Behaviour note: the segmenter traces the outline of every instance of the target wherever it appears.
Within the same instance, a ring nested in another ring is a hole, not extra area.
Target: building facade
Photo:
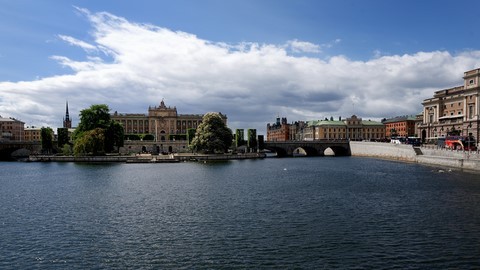
[[[267,141],[289,141],[290,139],[290,124],[287,123],[287,118],[283,118],[277,117],[276,122],[277,123],[272,124],[268,123],[267,126]]]
[[[381,122],[385,125],[386,137],[390,139],[394,137],[413,137],[418,135],[417,131],[415,127],[415,124],[417,120],[415,116],[408,115],[406,116],[400,116],[388,119]]]
[[[150,106],[148,109],[148,114],[139,114],[135,113],[131,114],[123,114],[115,112],[111,117],[114,120],[122,124],[125,134],[151,134],[155,137],[154,141],[158,141],[162,142],[176,140],[179,138],[186,140],[187,129],[196,129],[202,121],[203,115],[197,114],[178,114],[176,107],[167,107],[162,99],[160,106]],[[227,124],[227,116],[220,113],[221,116],[225,124]]]
[[[24,129],[24,141],[31,142],[40,142],[41,140],[41,128],[33,126],[32,126]]]
[[[364,121],[353,114],[351,117],[344,120],[339,119],[338,121],[332,120],[309,121],[307,130],[304,134],[304,140],[326,140],[338,139],[361,140],[374,140],[376,141],[385,139],[385,127],[382,123],[370,120]]]
[[[422,122],[417,124],[417,131],[423,140],[433,138],[444,137],[448,135],[472,136],[478,144],[479,139],[480,103],[480,69],[475,69],[464,72],[463,78],[464,82],[462,86],[455,87],[437,91],[434,94],[432,98],[425,99],[422,104],[423,106],[423,118]]]
[[[0,116],[0,140],[3,141],[23,141],[24,139],[24,125],[25,123],[14,118],[4,118]]]
[[[372,140],[379,141],[385,139],[385,125],[379,122],[368,120],[366,122],[354,115],[343,120],[340,117],[338,121],[332,120],[315,120],[305,122],[301,121],[290,124],[288,124],[286,118],[282,118],[281,123],[279,118],[277,118],[277,122],[273,125],[267,124],[267,141],[285,141],[302,140],[306,141],[344,139],[355,140]]]

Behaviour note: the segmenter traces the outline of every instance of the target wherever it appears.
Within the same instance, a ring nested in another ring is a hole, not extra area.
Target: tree
[[[144,140],[142,141],[153,141],[155,139],[154,135],[150,134],[145,134],[142,139]]]
[[[105,153],[105,130],[100,128],[95,128],[97,129],[90,130],[83,133],[81,137],[76,140],[73,151],[76,156],[83,155],[97,155]]]
[[[42,127],[41,130],[41,139],[42,151],[45,153],[49,154],[52,152],[53,148],[53,131],[51,128],[47,127]]]
[[[111,123],[111,120],[108,105],[104,104],[98,104],[94,105],[91,105],[91,107],[87,109],[82,110],[80,113],[80,122],[77,128],[76,127],[76,132],[83,132],[95,129],[96,128],[100,128],[105,129],[109,127]]]
[[[123,126],[119,123],[115,121],[111,120],[108,126],[104,131],[105,139],[104,144],[105,142],[105,146],[104,148],[105,152],[111,152],[113,151],[115,146],[120,147],[124,146],[123,145],[124,131]]]
[[[57,128],[57,132],[58,136],[57,143],[59,148],[63,148],[64,145],[68,143],[69,143],[68,128]]]
[[[108,106],[104,104],[97,104],[85,109],[80,112],[80,122],[76,130],[73,135],[74,139],[74,155],[89,154],[93,154],[95,155],[113,151],[115,147],[119,147],[123,146],[124,130],[120,123],[111,120]]]
[[[235,138],[235,145],[237,148],[241,146],[245,145],[244,134],[244,129],[236,129]]]
[[[187,130],[187,138],[189,146],[191,144],[193,139],[195,136],[196,130],[192,128],[188,129]]]
[[[257,148],[256,130],[257,129],[249,129],[247,130],[248,142],[248,147],[251,151],[256,152]]]
[[[227,152],[232,143],[233,137],[231,129],[226,126],[221,117],[219,113],[211,113],[204,114],[201,124],[197,128],[196,133],[191,145],[192,150],[199,152],[206,153],[223,153]]]

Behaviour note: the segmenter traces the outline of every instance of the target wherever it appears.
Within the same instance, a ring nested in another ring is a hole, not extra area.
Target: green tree
[[[195,136],[196,130],[192,128],[191,128],[187,130],[187,138],[189,146],[191,144],[193,139]]]
[[[41,138],[42,152],[49,154],[52,152],[53,148],[53,131],[51,128],[47,127],[42,127],[41,130]]]
[[[83,133],[81,137],[76,140],[73,151],[76,156],[83,155],[96,155],[105,154],[105,129],[97,128],[92,130],[86,131]]]
[[[153,141],[155,139],[153,135],[151,134],[146,134],[143,136],[143,140],[146,141]]]
[[[72,155],[73,153],[72,146],[68,144],[64,144],[62,148],[61,149],[63,155],[68,156]]]
[[[57,143],[59,148],[63,148],[64,145],[68,143],[69,143],[68,128],[57,128],[57,132],[58,136]]]
[[[89,154],[103,154],[107,152],[112,152],[117,147],[123,146],[124,130],[120,123],[111,120],[108,106],[104,104],[97,104],[85,109],[80,112],[80,122],[76,130],[73,135],[74,141],[74,155]]]
[[[248,143],[248,147],[251,151],[256,152],[257,148],[257,142],[256,133],[256,129],[248,129],[247,131]]]
[[[235,145],[237,148],[241,146],[245,145],[244,133],[244,129],[236,129],[235,136]]]
[[[221,117],[219,113],[215,113],[211,112],[204,115],[201,124],[197,128],[195,136],[196,137],[192,140],[191,149],[197,152],[208,153],[223,153],[227,152],[229,147],[231,146],[233,137],[231,129],[226,126]]]
[[[124,146],[123,145],[124,139],[124,130],[122,125],[118,122],[111,120],[108,126],[104,131],[105,139],[105,144],[104,148],[105,152],[111,152],[113,151],[115,146],[120,147]]]
[[[111,120],[108,105],[104,104],[97,104],[95,105],[91,105],[90,108],[82,110],[80,113],[80,122],[77,128],[76,127],[76,132],[83,132],[95,129],[96,128],[100,128],[105,129],[109,127],[111,123]]]

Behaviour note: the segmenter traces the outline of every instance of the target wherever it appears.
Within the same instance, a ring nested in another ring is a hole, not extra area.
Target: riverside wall
[[[267,156],[263,153],[228,154],[202,154],[180,153],[181,154],[159,155],[146,154],[124,155],[98,156],[66,156],[44,155],[32,155],[26,160],[32,162],[76,162],[99,163],[121,162],[126,163],[167,163],[185,161],[217,161],[232,160],[255,159],[261,159]]]
[[[480,172],[480,154],[477,152],[472,152],[454,151],[442,149],[435,149],[423,147],[419,148],[416,150],[410,145],[385,143],[369,142],[356,142],[352,141],[350,144],[352,156],[361,156],[379,158],[403,161],[411,162],[428,165],[438,166],[442,168],[456,168]]]

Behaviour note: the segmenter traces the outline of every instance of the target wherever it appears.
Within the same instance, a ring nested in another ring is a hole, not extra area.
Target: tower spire
[[[66,112],[65,117],[63,123],[63,127],[66,128],[71,128],[71,124],[72,124],[69,116],[68,101],[66,103]]]

